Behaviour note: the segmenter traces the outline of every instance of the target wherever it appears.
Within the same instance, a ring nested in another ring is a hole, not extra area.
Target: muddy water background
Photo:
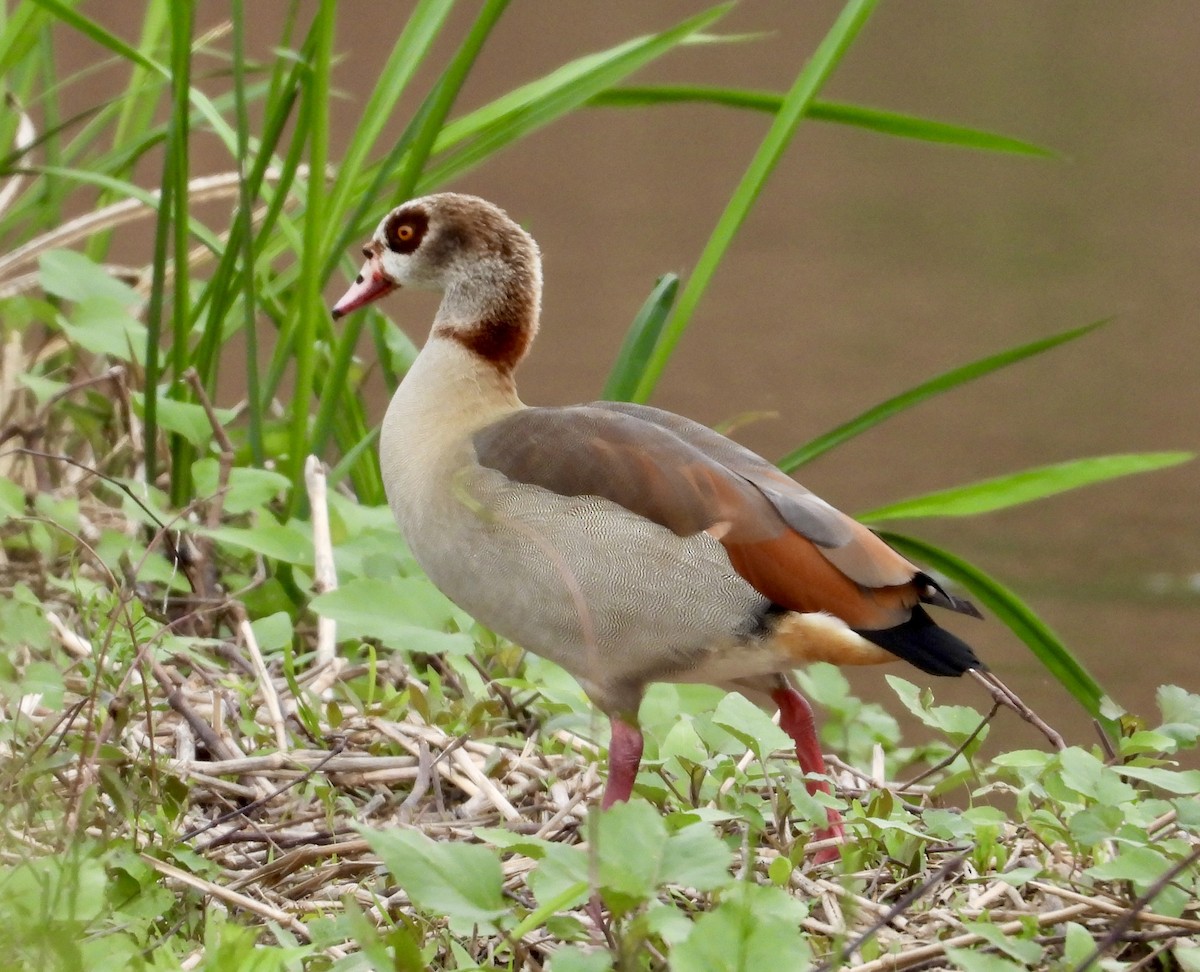
[[[1104,4],[1026,0],[984,4],[908,0],[883,4],[823,95],[1024,136],[1061,153],[1055,161],[984,155],[806,121],[741,233],[659,388],[653,402],[712,424],[760,410],[779,416],[738,430],[738,439],[771,458],[942,370],[1009,346],[1111,315],[1118,320],[1098,334],[925,405],[800,470],[801,481],[848,512],[1034,465],[1101,453],[1197,447],[1200,184],[1200,4]],[[769,121],[764,115],[701,106],[583,112],[518,145],[449,188],[485,195],[504,206],[537,236],[547,261],[544,330],[520,377],[524,400],[545,405],[595,398],[626,328],[658,273],[687,273]],[[898,525],[964,556],[1017,589],[1123,705],[1154,717],[1154,687],[1169,681],[1200,691],[1196,662],[1200,606],[1199,465],[1193,464],[978,518]],[[564,4],[518,0],[501,20],[457,106],[468,109],[583,53],[674,23],[702,8],[696,3],[621,1]],[[738,7],[718,29],[771,32],[751,45],[693,47],[642,73],[635,82],[687,82],[785,90],[838,11],[837,3],[753,0]],[[398,30],[406,4],[344,4],[339,14],[337,86],[344,92],[332,153],[337,159]],[[951,621],[1000,675],[1076,742],[1092,738],[1088,719],[1002,624]],[[419,341],[435,306],[420,294],[391,297],[388,311]],[[852,673],[856,690],[890,699],[880,670]],[[974,686],[939,681],[938,698],[984,704]],[[261,43],[276,39],[274,5],[255,5]],[[1010,718],[1003,723],[1009,745],[1038,744],[1040,738]],[[382,415],[384,392],[376,387],[372,412]],[[453,20],[464,29],[471,11],[459,10]],[[216,23],[223,4],[200,22]]]

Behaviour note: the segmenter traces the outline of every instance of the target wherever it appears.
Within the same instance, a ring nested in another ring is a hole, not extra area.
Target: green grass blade
[[[441,129],[484,44],[507,7],[509,0],[488,0],[474,22],[466,37],[422,106],[413,124],[406,129],[400,143],[384,165],[377,169],[371,187],[361,200],[352,219],[342,222],[341,232],[333,234],[337,248],[328,252],[322,272],[322,282],[331,274],[349,231],[374,203],[383,181],[392,173],[394,164],[400,164],[391,193],[393,203],[412,195]],[[354,315],[344,323],[336,340],[333,359],[325,375],[324,389],[313,426],[312,447],[315,452],[323,450],[347,384],[346,380],[359,334],[367,319],[365,315]]]
[[[786,96],[769,129],[718,221],[696,264],[665,327],[633,397],[638,401],[648,400],[729,246],[782,155],[815,96],[827,80],[872,12],[877,0],[850,0],[797,78]]]
[[[1111,705],[1105,692],[1048,626],[1013,592],[978,568],[950,553],[923,541],[890,532],[880,532],[881,537],[904,554],[961,585],[975,596],[980,603],[1026,644],[1047,670],[1095,718],[1111,733],[1116,733],[1116,724],[1102,711],[1111,711]]]
[[[158,386],[161,373],[160,353],[169,247],[170,211],[172,203],[172,181],[169,175],[174,164],[171,155],[171,148],[169,144],[162,165],[161,192],[156,214],[152,266],[151,288],[146,312],[147,338],[145,357],[143,435],[143,453],[145,457],[145,477],[147,483],[155,483],[157,476],[157,416]]]
[[[337,252],[334,245],[338,237],[351,194],[369,155],[416,71],[424,60],[437,37],[453,5],[453,0],[421,0],[412,11],[388,59],[379,74],[379,82],[373,89],[365,106],[354,111],[358,120],[351,140],[345,151],[329,194],[328,207],[330,226],[325,249]]]
[[[679,279],[676,274],[666,274],[660,277],[635,317],[626,335],[602,392],[603,399],[615,401],[628,401],[635,390],[646,363],[659,339],[664,323],[678,293]]]
[[[316,370],[317,338],[327,315],[324,307],[320,269],[323,261],[322,238],[325,229],[326,173],[329,143],[329,91],[336,9],[335,0],[321,0],[314,18],[313,31],[315,43],[303,108],[308,120],[309,170],[299,276],[295,297],[297,309],[295,336],[295,383],[289,427],[288,463],[293,484],[293,510],[299,505],[304,494],[303,473],[306,458],[310,450],[309,421]]]
[[[855,126],[889,135],[978,150],[1047,158],[1057,157],[1055,152],[1040,145],[991,131],[862,106],[813,100],[807,113],[810,119]],[[630,86],[603,92],[591,99],[590,104],[599,107],[645,107],[664,104],[702,103],[774,113],[778,111],[784,96],[774,92],[693,85],[665,85],[661,86]]]
[[[857,518],[871,522],[908,518],[972,516],[1023,504],[1095,483],[1174,466],[1192,459],[1193,455],[1187,452],[1156,453],[1122,454],[1092,457],[1034,468],[904,500],[860,514]]]
[[[252,453],[262,431],[262,389],[258,374],[254,312],[258,305],[254,277],[259,250],[267,251],[276,220],[290,196],[290,190],[301,160],[307,129],[307,118],[294,128],[288,157],[279,167],[280,175],[268,195],[266,211],[259,221],[257,236],[250,216],[254,200],[259,199],[269,167],[277,161],[274,152],[293,115],[307,71],[307,57],[303,63],[280,57],[275,62],[260,125],[261,135],[257,145],[249,134],[249,119],[243,119],[252,92],[236,79],[241,72],[235,64],[234,110],[238,123],[238,138],[245,141],[245,149],[238,148],[239,209],[226,246],[196,308],[197,316],[207,302],[207,319],[193,359],[206,388],[213,389],[220,346],[226,332],[226,317],[238,293],[236,282],[241,281],[247,357],[249,427]],[[253,164],[246,172],[246,159],[253,155]],[[235,37],[239,33],[235,13]]]
[[[189,160],[191,137],[190,87],[191,69],[191,39],[195,18],[195,0],[174,0],[170,24],[171,44],[172,111],[168,129],[168,155],[172,163],[166,175],[172,184],[169,204],[163,206],[170,210],[173,260],[172,335],[171,357],[174,382],[180,382],[189,364],[189,342],[191,309],[189,297],[190,286],[189,243]],[[181,435],[172,435],[171,442],[170,496],[177,509],[185,506],[191,497],[191,469],[195,448]]]
[[[165,78],[170,78],[170,71],[163,65],[155,61],[114,34],[104,29],[98,24],[77,11],[67,3],[56,0],[32,0],[56,17],[96,43],[110,50],[125,59]]]
[[[87,37],[148,72],[167,78],[172,77],[176,58],[172,53],[172,70],[165,66],[102,27],[60,0],[32,0]],[[189,86],[184,104],[192,104],[224,144],[231,157],[235,156],[237,148],[236,133],[226,122],[221,113],[208,97]],[[172,6],[172,24],[187,18],[189,14],[177,4]]]
[[[233,76],[236,130],[238,142],[239,194],[238,206],[227,249],[236,253],[240,248],[242,266],[241,287],[244,332],[246,343],[246,364],[248,411],[248,440],[252,460],[256,466],[263,466],[266,458],[263,442],[263,427],[258,369],[258,345],[256,321],[255,257],[252,218],[253,200],[257,191],[250,188],[245,162],[250,153],[250,127],[246,94],[245,49],[245,21],[244,0],[233,0],[232,11],[233,35]],[[270,150],[264,146],[259,157],[269,157]],[[271,90],[277,91],[279,86],[273,85]]]
[[[1110,319],[1105,319],[1015,347],[953,369],[881,403],[862,413],[849,421],[797,448],[780,460],[778,464],[783,471],[790,472],[891,417],[926,400],[995,371],[1083,336],[1108,323]]]
[[[0,77],[7,77],[12,70],[29,56],[33,49],[41,43],[44,28],[49,21],[51,11],[40,9],[32,3],[19,3],[9,12],[5,3],[5,12],[0,14]]]
[[[118,150],[136,139],[136,133],[143,132],[153,127],[154,115],[159,105],[163,89],[160,77],[138,64],[131,64],[129,79],[118,102],[119,107],[111,140],[111,149]],[[170,13],[170,0],[157,0],[146,6],[138,48],[144,52],[152,51],[158,47],[169,27]],[[112,236],[111,231],[94,235],[88,241],[85,252],[94,260],[100,263],[108,251]],[[126,176],[132,170],[135,159],[131,159],[127,164],[113,171],[113,175]],[[95,202],[98,208],[113,200],[109,195],[103,195]]]
[[[894,136],[977,150],[1055,159],[1057,153],[1043,146],[996,132],[862,106],[839,103],[816,103],[809,114],[813,119],[854,126]]]
[[[589,53],[566,63],[540,78],[522,85],[446,125],[438,137],[434,152],[441,153],[514,115],[525,111],[559,91],[578,90],[581,85],[586,85],[597,71],[630,55],[634,55],[663,35],[659,34],[633,38],[605,50]],[[671,33],[679,32],[678,44],[690,43],[701,37],[703,24],[696,28],[690,19],[670,29]],[[714,21],[729,11],[729,5],[698,15],[707,18],[706,23]],[[590,99],[601,96],[604,92],[599,90],[580,102],[587,105]]]
[[[658,34],[636,39],[574,61],[529,84],[523,86],[447,127],[434,150],[465,141],[463,147],[442,154],[416,187],[417,192],[426,192],[467,171],[507,145],[586,103],[591,97],[683,43],[728,12],[732,5],[723,3]]]
[[[120,198],[137,199],[150,209],[158,210],[160,204],[158,195],[133,183],[98,172],[79,168],[66,168],[42,165],[31,167],[22,171],[56,177],[61,180],[99,187]],[[216,253],[220,253],[220,242],[217,236],[197,220],[189,218],[186,222],[187,230],[195,239]]]
[[[325,272],[326,280],[351,240],[359,236],[380,217],[379,198],[386,183],[391,179],[392,187],[386,197],[392,207],[414,195],[418,181],[433,151],[453,104],[484,44],[507,7],[509,0],[488,0],[476,17],[466,37],[406,128],[398,142],[381,164],[375,167],[365,188],[360,186],[360,202],[342,226],[330,251]],[[351,326],[361,328],[361,320]]]

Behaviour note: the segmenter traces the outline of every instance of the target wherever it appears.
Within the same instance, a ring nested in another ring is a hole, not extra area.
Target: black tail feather
[[[876,630],[855,630],[860,636],[889,651],[927,673],[942,676],[959,676],[969,669],[986,670],[986,666],[979,661],[972,648],[954,634],[938,626],[921,606],[914,606],[910,620],[891,628]]]

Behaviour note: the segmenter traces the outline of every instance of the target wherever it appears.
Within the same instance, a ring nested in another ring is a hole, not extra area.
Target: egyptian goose
[[[492,630],[567,669],[610,720],[609,772],[602,806],[629,798],[643,753],[637,712],[648,682],[709,682],[777,705],[811,792],[829,791],[810,707],[788,678],[790,670],[815,660],[856,666],[902,659],[933,675],[956,675],[981,666],[970,646],[932,621],[922,603],[979,616],[972,604],[953,596],[864,527],[809,492],[764,459],[708,428],[663,410],[629,403],[600,402],[564,407],[527,407],[518,397],[513,375],[538,330],[542,279],[537,243],[499,208],[476,197],[447,193],[412,200],[385,216],[367,247],[361,274],[332,310],[337,318],[405,285],[444,293],[429,338],[392,399],[381,429],[380,460],[390,506],[416,560],[447,597]],[[841,817],[833,810],[818,837],[842,836]]]

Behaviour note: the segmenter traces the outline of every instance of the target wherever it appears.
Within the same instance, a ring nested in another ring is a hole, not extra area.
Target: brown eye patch
[[[428,216],[420,209],[403,209],[394,214],[388,221],[385,227],[385,239],[390,250],[399,253],[412,253],[420,244],[428,227]]]

